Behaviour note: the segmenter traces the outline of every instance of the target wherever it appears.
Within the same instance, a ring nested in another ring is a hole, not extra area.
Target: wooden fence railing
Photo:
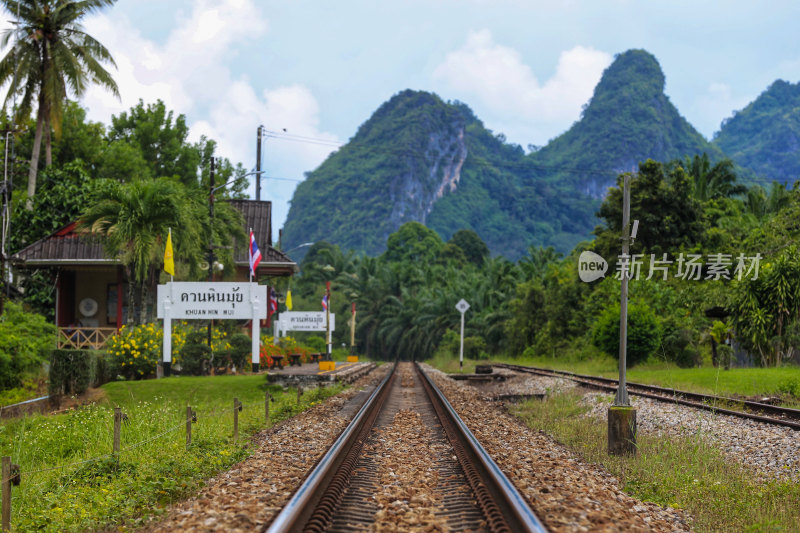
[[[57,348],[62,349],[102,349],[109,338],[117,332],[116,328],[110,327],[59,327],[57,337]]]

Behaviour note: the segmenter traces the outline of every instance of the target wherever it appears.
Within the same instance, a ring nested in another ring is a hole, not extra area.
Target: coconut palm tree
[[[14,111],[15,123],[20,124],[30,117],[35,102],[37,107],[35,136],[32,151],[27,192],[30,199],[35,193],[42,138],[45,138],[46,166],[52,164],[51,141],[51,130],[59,136],[61,119],[68,92],[78,99],[91,83],[99,84],[119,97],[118,86],[101,63],[107,63],[116,66],[108,50],[99,42],[83,31],[80,20],[87,15],[112,4],[116,0],[0,0],[1,4],[15,17],[10,28],[0,36],[0,46],[12,46],[0,61],[0,85],[9,84],[9,90],[4,101],[4,108],[16,97],[22,98]]]
[[[162,262],[168,229],[172,228],[176,258],[189,267],[188,274],[200,274],[197,265],[205,253],[209,229],[209,217],[201,191],[186,188],[171,178],[160,178],[155,180],[140,180],[125,184],[110,182],[100,199],[86,210],[80,220],[80,226],[104,237],[104,244],[107,255],[119,258],[125,267],[129,285],[129,302],[140,311],[137,323],[148,322],[147,310],[152,304]],[[245,238],[241,217],[235,209],[221,202],[215,215],[213,230],[216,242],[231,242],[237,237],[243,242]],[[232,253],[222,248],[218,253],[228,272],[232,272]],[[134,323],[134,312],[128,313],[128,323]]]
[[[702,156],[696,155],[692,158],[686,155],[683,165],[686,171],[693,178],[693,196],[699,201],[704,202],[714,198],[729,197],[745,193],[747,189],[742,185],[736,183],[737,178],[733,162],[729,159],[724,159],[712,166],[707,154],[703,152]]]

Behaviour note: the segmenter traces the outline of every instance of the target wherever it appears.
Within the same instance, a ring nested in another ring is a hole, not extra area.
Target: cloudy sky
[[[82,101],[91,119],[108,124],[111,116],[138,103],[163,99],[169,108],[186,115],[194,139],[203,134],[218,141],[221,155],[255,169],[256,127],[317,140],[312,143],[269,138],[264,142],[262,167],[270,178],[262,181],[262,198],[274,201],[274,227],[283,225],[293,190],[305,171],[313,170],[338,143],[346,142],[381,103],[405,88],[434,91],[444,99],[465,101],[490,129],[521,145],[542,145],[571,126],[614,54],[641,47],[656,55],[666,76],[666,93],[682,114],[709,139],[724,119],[747,104],[779,77],[794,83],[800,81],[800,40],[795,29],[800,18],[800,3],[795,0],[746,1],[630,0],[251,0],[118,0],[116,5],[85,21],[86,30],[109,48],[117,63],[121,101],[99,90],[91,89]]]

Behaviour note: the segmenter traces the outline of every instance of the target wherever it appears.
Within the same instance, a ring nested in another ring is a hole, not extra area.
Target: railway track
[[[660,401],[666,401],[714,412],[791,428],[800,431],[800,409],[786,408],[758,402],[703,394],[656,386],[627,382],[628,393]],[[584,386],[608,392],[617,392],[618,380],[607,378],[577,374],[571,372],[509,364],[495,364],[496,367],[550,377],[564,377]]]
[[[430,379],[413,363],[398,363],[371,395],[349,425],[308,476],[266,531],[273,533],[292,531],[331,532],[416,529],[434,531],[517,532],[546,530],[524,499],[480,445]]]

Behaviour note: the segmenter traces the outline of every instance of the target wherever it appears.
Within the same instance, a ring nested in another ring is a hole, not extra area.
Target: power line
[[[290,141],[329,146],[336,147],[340,147],[344,145],[344,143],[328,139],[324,139],[305,136],[286,133],[287,132],[276,132],[268,130],[264,130],[266,137]]]

